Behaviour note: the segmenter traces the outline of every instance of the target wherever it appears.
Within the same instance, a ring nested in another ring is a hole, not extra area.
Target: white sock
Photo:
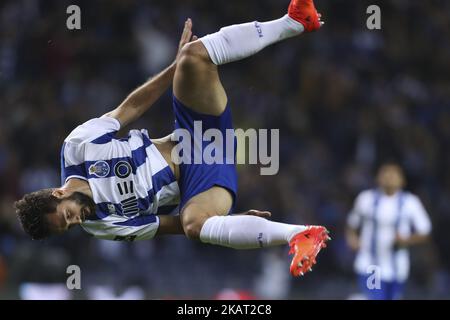
[[[307,229],[307,226],[285,224],[271,221],[257,216],[246,216],[240,215],[238,216],[214,216],[207,219],[202,227],[200,235],[200,240],[204,243],[219,245],[236,249],[254,249],[264,247],[288,244],[294,235]]]
[[[291,18],[287,14],[279,19],[261,23],[256,21],[254,22],[224,27],[214,34],[210,34],[199,39],[205,46],[213,63],[217,65],[220,65],[235,61],[240,60],[255,54],[264,48],[272,44],[291,37],[301,34],[304,30],[304,26],[300,23]]]

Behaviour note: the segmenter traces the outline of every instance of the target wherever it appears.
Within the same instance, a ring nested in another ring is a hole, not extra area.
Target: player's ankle
[[[295,236],[304,231],[308,229],[308,226],[300,225],[293,225],[291,230],[286,235],[286,239],[289,244],[293,239]]]
[[[297,35],[298,35],[302,34],[305,30],[305,26],[304,25],[288,15],[289,14],[285,14],[282,18],[283,19],[287,22],[286,23],[293,32],[297,33]]]

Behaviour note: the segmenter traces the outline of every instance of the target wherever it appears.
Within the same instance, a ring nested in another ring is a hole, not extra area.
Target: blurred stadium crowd
[[[240,166],[238,212],[251,208],[272,210],[274,220],[303,224],[323,224],[331,230],[334,241],[320,255],[316,270],[302,279],[291,279],[288,270],[287,249],[240,252],[187,241],[182,237],[165,238],[138,243],[123,243],[94,240],[80,230],[43,242],[33,242],[23,233],[12,209],[12,203],[27,191],[59,185],[60,162],[59,155],[62,141],[75,126],[116,107],[129,91],[173,61],[184,18],[192,17],[197,36],[213,32],[226,25],[255,20],[269,20],[284,15],[288,0],[173,1],[65,1],[3,0],[0,4],[0,298],[26,298],[34,295],[28,284],[65,284],[67,266],[74,264],[81,266],[83,290],[71,292],[72,298],[124,297],[129,298],[209,298],[238,293],[264,298],[329,298],[346,299],[356,292],[352,265],[353,254],[345,243],[344,232],[346,218],[357,192],[373,186],[373,175],[377,165],[386,160],[397,160],[406,170],[409,189],[420,196],[430,214],[434,227],[431,243],[413,250],[412,275],[407,292],[408,298],[450,298],[450,196],[450,58],[450,1],[394,0],[382,1],[382,31],[369,31],[366,27],[368,1],[328,0],[317,1],[327,25],[318,33],[279,44],[250,59],[222,67],[221,75],[231,103],[236,128],[280,128],[281,165],[278,176],[260,176],[258,166]],[[172,127],[171,91],[167,93],[134,127],[146,127],[154,138],[170,133]],[[81,7],[82,30],[70,32],[66,27],[66,7],[76,3]],[[67,294],[54,289],[53,294]],[[47,298],[38,290],[38,297]]]

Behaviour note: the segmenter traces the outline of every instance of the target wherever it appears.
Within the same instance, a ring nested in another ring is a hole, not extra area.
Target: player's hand
[[[266,218],[267,219],[271,217],[271,212],[267,211],[261,211],[252,209],[242,213],[238,214],[239,215],[246,215],[257,216],[262,218]]]
[[[347,229],[346,237],[347,243],[351,250],[354,251],[358,251],[360,248],[360,241],[359,237],[356,232],[356,231],[349,229],[348,231]]]
[[[358,251],[360,248],[360,243],[358,238],[350,238],[349,240],[348,238],[348,242],[347,240],[349,246],[352,251]]]
[[[182,49],[187,43],[197,40],[198,38],[197,36],[193,35],[192,30],[193,25],[192,21],[189,17],[185,22],[184,27],[179,44],[178,51],[176,59],[177,62],[179,57]]]

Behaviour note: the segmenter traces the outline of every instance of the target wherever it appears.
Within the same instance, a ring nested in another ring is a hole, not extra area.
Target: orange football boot
[[[326,247],[325,242],[331,240],[329,236],[329,232],[325,227],[317,226],[311,226],[306,230],[299,233],[292,238],[290,242],[290,249],[289,254],[294,254],[290,267],[290,271],[293,276],[303,276],[307,271],[312,271],[312,267],[316,262],[316,257],[322,248]]]
[[[313,0],[291,0],[288,10],[288,15],[293,19],[300,23],[304,26],[306,32],[311,32],[317,30],[324,24],[321,20],[321,14],[318,13],[315,7]]]

